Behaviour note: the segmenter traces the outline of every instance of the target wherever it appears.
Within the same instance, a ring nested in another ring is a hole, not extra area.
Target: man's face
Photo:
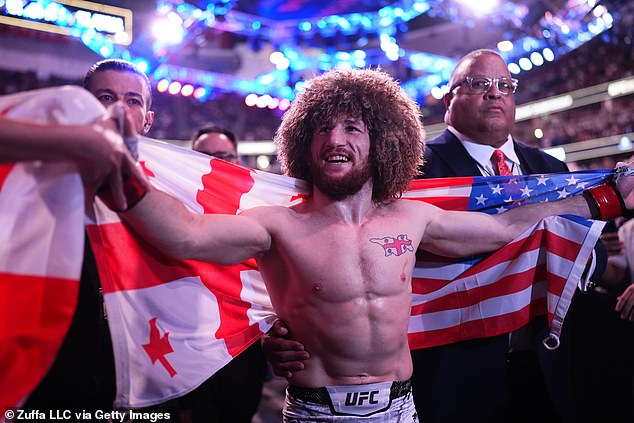
[[[483,93],[471,93],[465,81],[444,96],[444,100],[447,110],[445,116],[445,122],[475,141],[497,147],[501,146],[507,139],[513,128],[515,119],[515,105],[513,94],[502,94],[495,83]],[[492,78],[511,77],[506,64],[500,57],[490,54],[484,54],[473,59],[463,62],[450,82],[450,87],[468,77],[481,76]]]
[[[225,134],[217,133],[205,133],[198,137],[192,144],[192,149],[199,152],[222,159],[235,164],[239,164],[239,158],[236,149],[230,139]]]
[[[148,132],[153,120],[153,112],[148,110],[150,94],[144,80],[141,76],[131,72],[111,70],[97,71],[92,75],[89,91],[106,107],[119,101],[124,105],[130,115],[133,119],[136,132],[140,134],[144,134]]]
[[[341,116],[331,123],[323,125],[316,129],[312,138],[310,152],[310,167],[314,185],[323,193],[333,200],[341,200],[358,192],[372,178],[372,169],[370,163],[370,138],[366,127],[362,119],[345,116]]]

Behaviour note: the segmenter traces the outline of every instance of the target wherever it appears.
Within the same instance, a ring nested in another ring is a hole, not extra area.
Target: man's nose
[[[344,130],[340,128],[334,127],[330,132],[327,141],[328,145],[339,146],[345,145],[346,141],[346,135]]]
[[[491,85],[489,87],[485,92],[486,97],[489,98],[498,98],[502,96],[502,94],[498,87],[498,85],[497,81],[493,81]]]
[[[116,102],[116,103],[121,105],[124,109],[126,112],[130,110],[130,107],[128,103],[122,99],[118,99]]]

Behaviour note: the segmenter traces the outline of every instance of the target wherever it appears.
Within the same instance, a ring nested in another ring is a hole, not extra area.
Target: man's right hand
[[[124,143],[122,137],[131,137],[139,135],[134,132],[134,124],[129,115],[125,114],[122,121],[110,108],[107,114],[100,120],[96,122],[88,129],[94,133],[94,138],[87,148],[92,149],[91,157],[88,161],[91,176],[89,181],[84,176],[84,182],[93,190],[106,185],[111,198],[110,207],[116,210],[125,210],[128,206],[128,198],[126,198],[124,185],[127,178],[132,178],[145,190],[149,189],[149,184]]]
[[[619,238],[617,232],[605,232],[601,234],[600,238],[606,248],[608,256],[619,256],[624,254],[624,244]]]
[[[628,286],[626,290],[618,297],[617,302],[615,309],[617,313],[621,313],[620,314],[621,319],[626,320],[634,321],[634,284]]]
[[[285,338],[289,333],[288,325],[281,320],[277,320],[269,331],[262,336],[261,342],[262,348],[266,357],[272,365],[274,373],[279,376],[287,378],[292,377],[293,373],[304,369],[304,361],[310,358],[310,354],[304,350],[304,345],[300,342]]]

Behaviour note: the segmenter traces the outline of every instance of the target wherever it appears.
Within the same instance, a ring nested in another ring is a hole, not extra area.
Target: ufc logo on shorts
[[[351,392],[347,393],[345,401],[345,406],[362,406],[366,401],[368,405],[369,404],[378,404],[376,397],[379,393],[378,389],[377,391],[371,391]]]
[[[338,415],[361,416],[368,416],[386,409],[391,405],[390,396],[392,382],[381,382],[372,384],[340,386],[327,386],[326,388],[330,397],[333,412]]]

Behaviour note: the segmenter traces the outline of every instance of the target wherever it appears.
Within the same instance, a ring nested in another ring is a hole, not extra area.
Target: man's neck
[[[370,181],[362,187],[360,191],[341,200],[335,200],[329,197],[318,189],[317,187],[313,186],[313,193],[309,208],[313,211],[329,217],[340,219],[350,223],[361,224],[375,208],[375,204],[372,200],[372,182]]]

